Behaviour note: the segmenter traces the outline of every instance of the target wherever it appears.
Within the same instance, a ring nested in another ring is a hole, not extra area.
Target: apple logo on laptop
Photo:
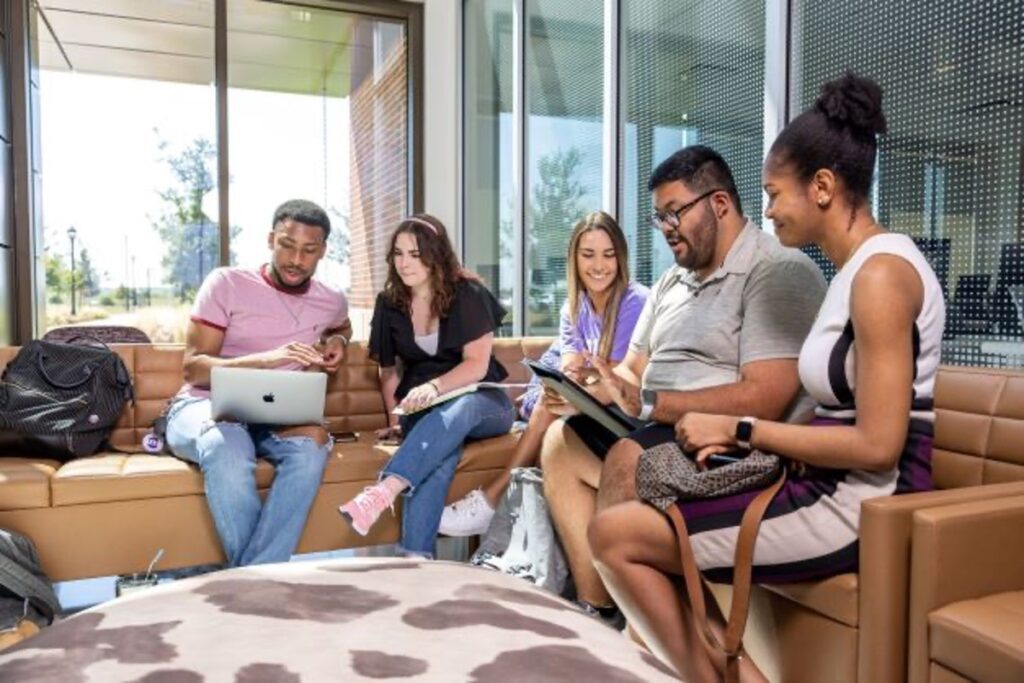
[[[263,395],[262,400],[267,403],[273,403],[275,402],[275,398],[273,392]]]

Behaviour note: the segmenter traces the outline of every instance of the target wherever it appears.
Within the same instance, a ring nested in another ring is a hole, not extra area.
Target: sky
[[[180,152],[198,137],[216,140],[215,93],[213,86],[153,81],[61,71],[43,71],[40,77],[43,217],[48,248],[67,258],[70,248],[66,232],[71,224],[77,229],[76,252],[86,247],[105,288],[132,281],[132,256],[134,256],[134,286],[145,287],[148,268],[153,286],[164,283],[160,261],[165,248],[152,224],[161,213],[162,202],[158,193],[174,182],[168,165],[160,159]],[[266,236],[275,206],[288,199],[302,196],[347,214],[349,203],[349,99],[232,89],[228,90],[231,223],[243,228],[233,245],[238,264],[256,265],[267,260]],[[318,275],[337,287],[348,286],[348,268],[324,260]],[[166,151],[159,150],[161,140],[169,143]],[[205,204],[216,207],[215,196]]]

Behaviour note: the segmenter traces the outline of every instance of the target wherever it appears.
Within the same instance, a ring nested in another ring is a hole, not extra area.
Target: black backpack
[[[60,605],[49,581],[40,566],[35,548],[29,539],[16,533],[0,529],[0,632],[14,627],[25,617],[41,627],[50,625],[60,610]]]
[[[0,378],[0,448],[9,455],[38,454],[64,461],[95,453],[107,438],[118,418],[126,400],[135,401],[130,376],[121,358],[102,343],[76,343],[74,339],[67,342],[51,342],[36,340],[28,342],[9,363]]]

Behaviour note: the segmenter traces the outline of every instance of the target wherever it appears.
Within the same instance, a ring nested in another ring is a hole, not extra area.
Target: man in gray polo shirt
[[[618,615],[594,567],[585,529],[597,509],[635,496],[635,465],[642,450],[675,438],[674,424],[690,411],[795,420],[809,414],[812,404],[800,386],[796,359],[826,291],[825,279],[811,260],[799,251],[785,248],[744,217],[730,168],[713,149],[692,145],[677,152],[656,167],[649,184],[656,211],[653,221],[672,249],[676,262],[655,284],[635,329],[627,356],[612,371],[595,358],[601,377],[591,388],[595,396],[647,424],[620,441],[585,415],[574,415],[548,429],[541,452],[545,494],[572,571],[581,608],[613,622]]]

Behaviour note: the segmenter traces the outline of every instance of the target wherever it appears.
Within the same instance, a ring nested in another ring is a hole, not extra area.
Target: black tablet
[[[524,363],[534,372],[544,385],[557,393],[581,412],[596,421],[617,437],[621,438],[643,425],[640,421],[633,419],[626,415],[615,405],[606,406],[593,397],[587,390],[574,380],[558,370],[550,368],[532,360],[525,360]]]

